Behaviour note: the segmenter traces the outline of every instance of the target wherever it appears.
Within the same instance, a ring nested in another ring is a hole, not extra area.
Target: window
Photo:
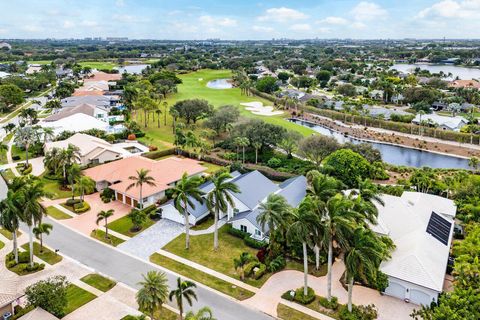
[[[257,229],[255,229],[255,235],[257,236],[261,236],[261,232]]]
[[[244,225],[240,225],[240,230],[243,232],[247,232],[247,227]]]

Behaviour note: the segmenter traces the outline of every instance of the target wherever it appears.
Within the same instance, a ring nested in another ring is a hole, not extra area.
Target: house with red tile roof
[[[84,174],[92,179],[96,182],[96,189],[100,191],[108,187],[115,192],[115,199],[135,208],[139,202],[140,187],[133,187],[127,190],[128,187],[133,181],[128,177],[137,175],[137,171],[144,169],[149,170],[149,175],[153,177],[155,186],[143,185],[142,191],[143,203],[146,206],[153,204],[165,196],[165,191],[175,185],[181,178],[185,172],[189,177],[198,175],[202,175],[207,168],[203,167],[198,161],[192,159],[184,158],[172,157],[157,161],[141,157],[130,157],[108,163],[84,170]]]
[[[473,88],[480,89],[480,82],[479,82],[476,80],[454,80],[449,83],[449,87],[456,88]]]

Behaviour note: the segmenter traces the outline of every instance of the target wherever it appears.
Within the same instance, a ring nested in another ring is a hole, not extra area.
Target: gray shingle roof
[[[232,180],[238,187],[242,193],[235,193],[234,196],[240,200],[244,204],[249,208],[252,209],[258,205],[262,201],[270,194],[279,190],[279,186],[278,186],[270,180],[264,176],[258,171],[254,171],[241,175],[236,178]]]

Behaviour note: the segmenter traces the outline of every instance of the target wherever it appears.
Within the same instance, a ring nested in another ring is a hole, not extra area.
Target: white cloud
[[[125,23],[135,23],[148,22],[148,19],[136,16],[124,14],[116,14],[111,18],[114,20]]]
[[[330,33],[331,31],[331,29],[326,27],[322,27],[316,30],[320,33]]]
[[[258,17],[258,21],[267,21],[282,22],[286,22],[294,20],[303,20],[309,17],[306,14],[294,9],[283,7],[278,8],[273,8],[267,9],[264,15]]]
[[[125,1],[123,0],[116,0],[115,3],[116,6],[119,7],[124,7],[125,5]]]
[[[88,27],[95,27],[99,25],[98,22],[90,20],[83,20],[80,24],[81,26]]]
[[[438,2],[427,8],[426,8],[418,13],[417,18],[435,17],[436,18],[468,18],[477,17],[480,13],[480,0],[468,0],[460,1],[446,0]]]
[[[348,21],[344,18],[332,16],[328,17],[326,17],[326,18],[319,21],[317,22],[331,25],[344,25],[348,24]]]
[[[69,20],[65,20],[62,25],[63,28],[65,29],[69,29],[75,27],[75,23]]]
[[[352,28],[357,29],[365,29],[367,27],[366,24],[365,24],[361,22],[355,22],[351,24]]]
[[[25,25],[21,28],[24,30],[28,32],[38,32],[42,31],[42,28],[36,25]]]
[[[311,26],[308,24],[293,24],[289,29],[293,31],[309,31],[311,30]]]
[[[261,26],[255,25],[252,27],[252,30],[259,32],[273,32],[274,30],[274,28],[265,26]]]
[[[351,13],[354,19],[358,21],[371,21],[377,19],[384,19],[388,14],[388,12],[380,6],[374,2],[362,1],[356,6],[352,9]]]
[[[233,19],[226,17],[213,17],[208,15],[204,15],[199,18],[199,19],[201,23],[207,26],[214,27],[214,26],[229,27],[233,27],[237,25],[237,21]]]
[[[8,30],[3,28],[0,28],[0,34],[7,34]]]

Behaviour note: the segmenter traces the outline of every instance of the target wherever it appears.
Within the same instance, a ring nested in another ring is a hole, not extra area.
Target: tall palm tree
[[[46,194],[43,188],[43,184],[41,181],[31,178],[25,184],[25,185],[18,190],[19,196],[19,203],[21,208],[23,208],[22,221],[26,223],[29,229],[29,243],[30,263],[30,267],[33,267],[33,228],[35,224],[40,222],[42,218],[45,213],[45,209],[40,203],[41,198],[45,196]]]
[[[81,175],[83,176],[78,177],[76,181],[77,188],[80,192],[80,201],[83,202],[84,200],[85,193],[90,193],[94,191],[95,187],[95,183],[91,178]]]
[[[198,176],[188,177],[187,173],[184,173],[181,179],[171,190],[175,208],[184,216],[184,220],[186,237],[186,243],[185,247],[188,251],[190,242],[190,237],[189,233],[190,227],[189,218],[188,207],[195,209],[195,206],[193,202],[193,199],[203,204],[203,200],[202,196],[205,194],[199,189],[199,187],[202,181],[201,177]]]
[[[63,174],[64,186],[68,182],[67,177],[67,171],[69,167],[75,163],[79,163],[81,161],[80,154],[80,149],[76,146],[72,144],[69,144],[67,148],[62,150],[61,151],[58,157],[59,168],[60,167],[62,168]]]
[[[237,146],[242,148],[242,161],[244,164],[245,160],[245,147],[247,147],[250,143],[249,139],[246,137],[236,137],[234,141]]]
[[[108,218],[114,215],[114,211],[115,210],[111,209],[106,211],[103,210],[98,213],[97,214],[96,224],[99,225],[99,223],[103,220],[104,220],[105,234],[105,239],[108,239]]]
[[[213,316],[213,314],[210,308],[206,307],[203,307],[196,312],[198,313],[195,313],[191,311],[188,312],[185,317],[185,320],[216,320]]]
[[[315,213],[316,201],[312,196],[307,196],[302,202],[297,210],[293,212],[293,222],[289,227],[287,234],[287,240],[295,242],[301,242],[302,244],[304,263],[304,295],[307,295],[308,283],[308,257],[307,246],[313,247],[315,241],[314,237],[315,233],[320,224],[320,217]]]
[[[193,299],[197,300],[197,296],[195,292],[196,284],[187,280],[183,281],[179,276],[177,279],[177,288],[171,291],[169,295],[169,299],[171,302],[175,298],[179,311],[179,319],[182,320],[183,318],[184,304],[183,302],[184,298],[191,307],[193,303]]]
[[[288,217],[290,213],[290,207],[288,203],[284,197],[280,195],[276,194],[272,194],[267,197],[267,200],[259,205],[259,209],[260,213],[257,217],[257,221],[260,225],[263,232],[267,231],[267,226],[270,233],[270,237],[269,241],[272,245],[276,240],[274,236],[274,230],[278,230],[283,233],[282,230],[285,230]]]
[[[134,181],[127,187],[126,191],[134,187],[139,187],[139,199],[140,209],[143,209],[143,185],[145,184],[151,186],[156,186],[155,182],[154,184],[155,179],[151,176],[149,175],[150,171],[151,170],[141,169],[136,171],[137,175],[135,176],[130,176],[128,179]]]
[[[348,286],[348,310],[352,312],[352,299],[354,279],[359,277],[366,282],[369,275],[373,279],[375,278],[378,266],[384,256],[384,250],[378,237],[369,229],[361,228],[357,228],[352,236],[349,240],[349,244],[345,252],[344,258],[346,270],[346,278]]]
[[[53,128],[49,127],[43,127],[42,130],[44,146],[49,140],[54,139],[55,135]]]
[[[15,132],[14,142],[18,143],[24,147],[26,152],[26,165],[28,168],[29,164],[29,149],[31,145],[35,142],[36,138],[36,133],[34,128],[30,126],[25,126],[27,127],[19,127]]]
[[[3,228],[12,233],[13,237],[13,250],[15,258],[15,263],[18,264],[18,250],[17,233],[20,223],[22,213],[19,207],[16,202],[17,198],[17,194],[13,190],[9,190],[6,199],[0,202],[0,224]]]
[[[155,320],[155,313],[161,309],[162,305],[166,302],[168,294],[168,286],[167,279],[165,273],[156,271],[149,271],[146,275],[142,275],[144,280],[138,283],[141,285],[141,289],[137,292],[136,297],[137,302],[141,311],[149,314],[151,319]]]
[[[214,216],[214,250],[217,250],[218,246],[218,223],[220,212],[226,213],[229,206],[233,208],[236,205],[230,193],[239,193],[240,190],[236,184],[229,181],[232,177],[229,173],[225,172],[217,172],[213,177],[211,181],[214,187],[214,189],[208,194],[207,199],[207,206]]]
[[[43,251],[43,234],[49,235],[51,230],[53,229],[53,226],[51,224],[45,223],[38,223],[37,227],[35,227],[33,228],[33,232],[35,236],[40,242],[40,253],[44,252]]]
[[[331,299],[332,272],[333,260],[333,246],[334,242],[342,248],[347,248],[347,240],[352,233],[356,226],[356,222],[359,216],[353,209],[353,205],[352,201],[342,194],[337,194],[331,198],[325,203],[319,202],[317,198],[316,206],[322,208],[321,223],[318,229],[319,242],[318,244],[322,247],[327,248],[328,252],[328,257],[327,261],[328,265],[327,280],[327,300]]]
[[[71,188],[72,195],[72,199],[74,199],[75,195],[75,182],[82,176],[82,172],[80,167],[78,164],[74,163],[75,164],[72,164],[68,170],[68,178]]]

